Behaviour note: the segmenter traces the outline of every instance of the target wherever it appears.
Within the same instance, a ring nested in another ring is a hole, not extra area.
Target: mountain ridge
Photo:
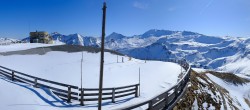
[[[152,29],[140,35],[131,36],[127,36],[117,33],[112,33],[106,37],[105,42],[105,48],[108,49],[114,50],[129,56],[141,59],[146,59],[163,60],[169,58],[186,59],[194,67],[200,67],[208,69],[213,69],[222,71],[226,71],[236,73],[250,74],[250,67],[248,67],[247,63],[250,63],[250,55],[247,53],[250,53],[250,38],[229,37],[227,36],[223,37],[215,36],[209,36],[189,31],[178,31],[162,30]],[[101,41],[99,37],[85,36],[78,34],[63,35],[58,33],[53,33],[52,36],[53,40],[58,42],[62,42],[69,45],[76,45],[89,46],[100,47]]]

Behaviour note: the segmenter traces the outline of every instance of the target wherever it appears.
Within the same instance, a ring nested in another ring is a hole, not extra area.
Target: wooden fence
[[[147,106],[146,110],[161,110],[172,109],[179,99],[180,97],[183,93],[186,87],[190,77],[191,69],[191,68],[188,63],[184,60],[183,60],[167,59],[169,60],[165,60],[165,61],[177,63],[185,69],[186,71],[185,75],[178,81],[176,85],[172,86],[171,88],[164,92],[159,95],[158,95],[151,99],[146,101],[129,106],[117,109],[118,110],[129,110],[144,106],[144,107]]]
[[[43,87],[51,89],[52,92],[60,98],[67,101],[67,102],[71,102],[71,100],[73,100],[80,101],[80,105],[84,105],[84,102],[87,101],[97,101],[98,99],[98,93],[99,89],[97,88],[79,88],[76,86],[61,83],[40,78],[23,73],[17,71],[1,66],[0,67],[0,74],[1,74],[9,78],[13,81],[17,81],[33,85],[35,87]],[[102,100],[106,100],[110,99],[113,103],[118,98],[127,97],[125,96],[130,96],[135,95],[133,96],[138,97],[138,86],[141,86],[138,84],[134,84],[136,85],[131,85],[127,86],[112,88],[103,88],[103,96]]]
[[[103,91],[102,96],[103,94],[102,100],[110,100],[114,103],[115,103],[115,99],[128,96],[131,95],[135,95],[133,96],[138,97],[138,88],[139,84],[135,84],[135,85],[126,86],[114,88],[104,88]],[[79,95],[80,97],[79,101],[81,102],[81,105],[84,105],[84,101],[98,101],[98,95],[99,89],[85,88],[80,89],[82,88],[79,89],[80,93]]]

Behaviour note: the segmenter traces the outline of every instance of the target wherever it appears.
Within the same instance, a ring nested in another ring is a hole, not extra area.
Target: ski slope
[[[141,84],[140,95],[137,99],[132,97],[115,103],[109,103],[104,105],[103,108],[107,110],[119,108],[119,107],[141,102],[151,98],[168,89],[172,86],[177,83],[178,76],[181,71],[181,67],[175,63],[155,61],[145,61],[132,58],[131,60],[126,56],[119,56],[106,52],[105,51],[104,70],[104,87],[117,87],[140,83],[139,82],[139,67],[141,71]],[[24,73],[54,81],[78,86],[80,87],[81,60],[82,52],[67,53],[67,52],[52,51],[42,55],[35,54],[29,55],[18,55],[0,56],[0,65],[19,71]],[[0,91],[0,102],[6,102],[1,104],[0,108],[6,110],[14,109],[23,110],[32,110],[69,109],[78,109],[83,108],[88,110],[97,109],[97,102],[91,103],[87,103],[87,105],[83,107],[79,106],[79,102],[74,102],[71,104],[63,104],[60,99],[56,98],[58,97],[49,91],[51,90],[46,90],[30,87],[32,86],[20,83],[16,84],[11,82],[12,81],[4,80],[1,76],[0,82],[0,88],[6,88],[5,91]],[[99,80],[100,53],[91,53],[84,51],[83,54],[83,84],[82,82],[84,88],[98,88]],[[59,100],[56,106],[52,106],[51,102],[54,102],[55,98]],[[14,94],[16,96],[23,95],[17,99],[19,100],[9,100],[15,98],[11,95]],[[39,44],[29,44],[30,48],[34,48]],[[9,48],[13,48],[13,44],[5,47],[5,52]],[[19,44],[20,48],[23,49],[21,44]],[[24,87],[19,85],[25,85]],[[118,58],[118,64],[117,61],[117,56]],[[19,106],[23,106],[20,108]],[[49,100],[51,101],[44,101]]]

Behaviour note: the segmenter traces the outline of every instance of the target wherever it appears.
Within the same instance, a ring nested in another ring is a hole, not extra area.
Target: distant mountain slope
[[[106,48],[112,49],[128,55],[134,57],[144,59],[148,58],[151,59],[157,59],[157,60],[169,58],[177,58],[181,59],[184,58],[188,60],[192,64],[197,67],[210,68],[214,69],[227,71],[228,70],[231,72],[240,73],[250,74],[250,69],[242,68],[238,68],[236,72],[235,69],[227,69],[222,67],[228,64],[236,64],[240,58],[246,58],[245,62],[250,63],[250,61],[247,56],[250,50],[249,44],[250,40],[245,38],[224,37],[208,36],[201,34],[193,32],[185,31],[179,31],[157,30],[149,30],[143,34],[130,37],[122,37],[122,39],[114,40],[111,42],[106,42]],[[246,63],[241,66],[248,67]]]
[[[250,38],[221,37],[213,36],[209,36],[193,32],[187,31],[178,31],[162,30],[152,29],[140,35],[128,36],[123,35],[115,32],[107,36],[105,40],[105,48],[117,51],[126,55],[142,59],[155,59],[157,60],[170,58],[187,59],[193,66],[198,67],[208,68],[238,73],[250,74],[250,67],[247,66],[250,62],[250,55],[249,57],[250,49]],[[101,42],[99,37],[83,36],[78,34],[64,35],[57,33],[53,33],[52,36],[55,42],[61,42],[65,43],[69,45],[78,45],[87,46],[100,47],[100,42]]]
[[[96,47],[98,46],[98,42],[99,42],[97,38],[91,37],[84,37],[79,34],[61,35],[63,34],[56,33],[52,33],[52,36],[53,40],[63,42],[67,44],[74,45],[90,46],[94,46]]]
[[[20,43],[21,41],[17,39],[5,38],[0,38],[0,45],[7,45],[15,43]]]

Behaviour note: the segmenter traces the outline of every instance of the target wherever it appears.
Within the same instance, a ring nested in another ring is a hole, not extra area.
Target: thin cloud
[[[147,9],[148,8],[148,4],[146,3],[136,1],[134,2],[133,3],[133,7],[140,9]]]
[[[201,10],[200,14],[204,14],[203,13],[206,9],[210,7],[214,0],[210,0],[206,6]]]
[[[172,12],[176,10],[176,8],[175,7],[171,7],[167,9],[169,10],[167,11]]]

